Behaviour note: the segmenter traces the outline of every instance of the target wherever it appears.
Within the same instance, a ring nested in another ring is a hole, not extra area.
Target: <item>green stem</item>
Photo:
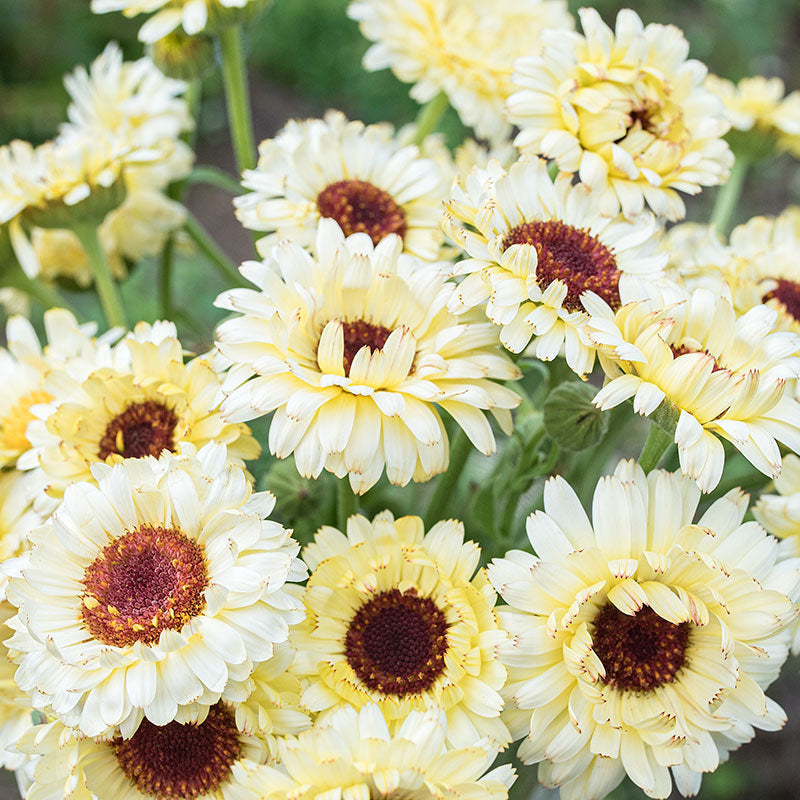
[[[459,427],[452,438],[450,449],[449,466],[447,470],[437,478],[437,483],[433,494],[424,516],[425,527],[429,528],[441,519],[444,512],[452,500],[458,480],[465,466],[473,445],[463,430]]]
[[[199,122],[199,115],[202,102],[202,81],[196,77],[188,83],[184,96],[191,117],[194,121],[194,125],[191,130],[185,132],[182,137],[185,142],[195,149],[198,134]]]
[[[449,101],[447,95],[443,92],[441,92],[422,106],[417,116],[416,123],[417,128],[413,143],[418,146],[421,145],[425,138],[437,129],[438,124],[449,106]]]
[[[347,527],[347,521],[349,517],[356,513],[357,508],[356,497],[352,490],[348,477],[340,478],[337,485],[337,523],[339,530],[346,533]]]
[[[239,171],[253,168],[256,163],[256,151],[252,125],[252,116],[246,76],[246,65],[243,48],[241,28],[237,25],[229,25],[220,30],[219,35],[222,57],[222,70],[229,121],[235,154]]]
[[[202,165],[194,168],[185,179],[186,184],[194,184],[199,183],[214,186],[223,190],[231,194],[240,194],[244,191],[242,187],[236,179],[223,170],[212,166]]]
[[[36,301],[45,309],[53,307],[67,307],[67,303],[55,289],[49,286],[40,279],[31,279],[19,267],[10,274],[3,274],[3,285],[20,290]]]
[[[515,514],[521,497],[524,492],[528,490],[530,484],[526,485],[520,483],[517,489],[510,492],[507,501],[503,514],[501,522],[500,533],[504,538],[511,538],[507,535],[513,524]],[[546,432],[542,422],[541,425],[529,442],[526,455],[531,458],[537,452]],[[551,447],[551,455],[553,455],[553,450]]]
[[[188,213],[184,229],[197,246],[200,251],[208,258],[224,280],[231,282],[238,286],[245,286],[249,285],[241,276],[230,259],[225,254],[208,233],[199,221],[192,215]]]
[[[740,198],[749,164],[748,159],[738,155],[731,171],[728,182],[721,187],[718,193],[712,215],[711,222],[722,236],[726,236],[729,232],[732,215]]]
[[[172,315],[171,281],[174,249],[174,236],[170,235],[166,241],[161,255],[160,290],[160,298],[161,314],[164,319],[170,319]]]
[[[673,437],[655,423],[651,423],[648,436],[639,459],[639,463],[646,475],[656,467],[669,446],[673,441]]]
[[[93,224],[75,225],[74,231],[80,240],[87,255],[90,266],[94,276],[95,286],[108,326],[128,328],[128,323],[119,288],[112,276],[108,262],[98,237],[97,227]]]

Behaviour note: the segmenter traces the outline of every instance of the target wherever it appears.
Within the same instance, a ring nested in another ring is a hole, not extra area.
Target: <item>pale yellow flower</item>
[[[703,773],[714,772],[730,751],[752,738],[756,729],[777,730],[787,721],[783,710],[764,694],[786,659],[800,591],[800,559],[779,560],[778,542],[754,522],[743,523],[748,497],[736,488],[717,501],[693,524],[700,494],[692,481],[659,469],[646,476],[635,461],[622,461],[611,476],[602,477],[593,495],[591,523],[572,488],[560,477],[551,478],[545,486],[544,509],[528,517],[527,531],[534,553],[515,549],[488,566],[489,578],[509,607],[498,610],[502,626],[511,634],[499,653],[509,672],[506,718],[515,737],[525,737],[517,753],[524,764],[539,764],[539,780],[547,786],[560,786],[562,800],[602,800],[626,775],[651,798],[668,798],[674,782],[684,796],[698,793]]]
[[[677,191],[695,194],[703,187],[725,182],[734,159],[723,137],[729,127],[721,101],[701,86],[707,69],[697,61],[687,59],[689,45],[678,27],[652,24],[645,27],[636,13],[628,8],[620,11],[613,31],[602,21],[597,11],[586,7],[579,12],[584,35],[565,31],[545,32],[541,53],[517,60],[513,79],[519,90],[506,101],[508,118],[522,129],[514,141],[523,152],[555,159],[561,171],[578,172],[582,181],[599,197],[606,213],[613,214],[621,208],[626,217],[638,214],[646,204],[658,215],[675,221],[685,216],[685,206]]]

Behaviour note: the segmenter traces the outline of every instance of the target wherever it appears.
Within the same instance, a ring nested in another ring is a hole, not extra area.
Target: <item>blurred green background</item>
[[[399,125],[414,119],[417,106],[408,96],[408,88],[387,71],[366,74],[359,62],[368,45],[345,14],[348,0],[274,0],[273,6],[246,32],[256,135],[260,139],[273,135],[288,117],[316,115],[330,107],[342,108],[350,117],[370,122],[389,120]],[[143,50],[136,37],[142,18],[129,20],[118,14],[92,15],[87,0],[0,0],[0,144],[16,137],[38,142],[53,136],[65,115],[67,97],[60,80],[77,64],[88,64],[111,38],[120,42],[127,58],[139,57]],[[755,74],[782,76],[789,91],[800,88],[800,0],[672,0],[637,0],[629,4],[604,0],[594,3],[609,23],[620,7],[632,5],[645,22],[675,23],[685,31],[693,55],[718,74],[733,79]],[[797,660],[790,662],[770,694],[790,713],[787,728],[779,734],[760,734],[729,763],[703,781],[702,800],[799,800],[800,792],[800,684]],[[226,285],[199,256],[184,256],[177,261],[176,305],[201,321],[200,325],[178,321],[182,340],[190,348],[200,352],[211,345],[212,327],[222,315],[210,303]],[[787,155],[757,166],[750,174],[733,222],[761,213],[777,213],[790,203],[800,201],[800,165]],[[194,187],[187,203],[236,262],[252,255],[251,239],[234,219],[228,193]],[[220,79],[213,75],[206,79],[197,150],[199,163],[212,163],[234,173]],[[131,316],[152,320],[158,316],[156,260],[141,264],[123,288]],[[717,191],[713,188],[688,201],[690,219],[707,220]],[[85,318],[101,318],[91,293],[67,293]],[[627,784],[614,793],[616,800],[641,799],[642,793]],[[452,144],[464,133],[452,113],[445,123]],[[373,498],[400,511],[408,496],[394,491],[391,502],[385,497]],[[296,487],[298,479],[290,463],[275,479]],[[285,517],[296,519],[308,509],[282,508]],[[10,787],[0,791],[0,799],[16,796]],[[266,440],[263,424],[257,435]],[[295,492],[301,507],[304,494]],[[570,2],[572,12],[582,4]]]

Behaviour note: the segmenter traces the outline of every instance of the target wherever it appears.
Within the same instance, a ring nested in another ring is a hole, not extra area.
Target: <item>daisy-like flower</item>
[[[386,236],[394,233],[401,237],[406,251],[426,260],[436,260],[442,241],[439,223],[441,207],[452,174],[433,159],[420,157],[419,147],[401,142],[389,124],[365,125],[359,121],[348,121],[341,112],[329,112],[324,118],[289,122],[274,139],[264,140],[259,147],[259,160],[256,169],[243,172],[243,186],[252,191],[235,199],[236,215],[246,228],[261,231],[276,231],[258,242],[259,252],[265,257],[280,239],[289,239],[302,246],[313,246],[319,218],[335,219],[346,235],[358,232],[366,233],[376,245]]]
[[[743,78],[737,84],[714,75],[707,75],[704,86],[722,100],[733,130],[744,132],[754,132],[764,138],[762,152],[766,155],[776,142],[781,149],[787,149],[800,156],[800,91],[796,91],[785,97],[785,83],[778,77],[767,78],[760,76]],[[758,154],[759,143],[754,143],[755,147],[748,150]]]
[[[738,317],[729,301],[704,288],[696,289],[689,298],[666,308],[655,308],[652,302],[631,303],[622,307],[612,319],[593,318],[588,324],[589,334],[601,346],[600,359],[608,381],[592,401],[604,411],[632,397],[635,411],[648,417],[664,401],[671,403],[679,414],[674,437],[683,473],[696,480],[702,491],[710,491],[718,484],[724,465],[724,450],[719,437],[729,440],[757,469],[772,477],[780,473],[781,459],[776,440],[800,452],[800,405],[786,390],[786,380],[800,377],[800,338],[790,331],[775,331],[776,311],[761,305]]]
[[[721,101],[702,86],[707,70],[699,61],[687,60],[688,44],[678,27],[653,24],[644,27],[636,12],[624,8],[617,17],[615,31],[610,30],[594,9],[584,8],[579,11],[584,35],[566,31],[544,32],[542,54],[523,57],[516,62],[513,80],[519,89],[506,102],[508,118],[522,129],[514,141],[523,152],[555,159],[561,171],[579,173],[582,181],[599,197],[605,213],[614,214],[621,208],[626,217],[640,213],[645,203],[658,215],[675,221],[685,216],[685,205],[677,190],[696,195],[702,187],[725,182],[734,158],[722,137],[730,127]]]
[[[448,411],[478,449],[487,454],[495,450],[494,434],[482,410],[488,408],[506,433],[511,429],[510,410],[520,403],[518,395],[495,381],[517,379],[520,371],[501,350],[493,325],[475,316],[454,317],[445,308],[456,286],[442,278],[439,268],[400,253],[402,242],[398,236],[385,237],[376,247],[363,232],[346,238],[333,220],[320,220],[315,259],[295,243],[283,242],[265,262],[245,262],[240,272],[260,290],[236,289],[221,294],[215,305],[244,314],[219,325],[217,347],[233,365],[226,382],[223,414],[230,423],[248,420],[274,411],[269,437],[270,452],[284,459],[293,452],[298,471],[306,477],[317,477],[323,468],[341,477],[348,475],[354,492],[363,493],[376,483],[385,467],[388,479],[397,485],[426,480],[448,468],[448,438],[436,406]]]
[[[800,592],[800,559],[778,560],[778,542],[753,521],[742,524],[749,498],[736,488],[712,505],[695,525],[691,523],[701,495],[692,481],[659,469],[647,476],[635,461],[622,461],[613,475],[602,478],[594,493],[591,524],[572,488],[558,476],[545,485],[544,508],[528,518],[527,534],[536,555],[516,549],[488,566],[489,579],[510,607],[498,610],[502,625],[511,635],[499,654],[508,667],[508,722],[515,736],[526,736],[517,753],[524,764],[540,763],[539,780],[547,786],[560,786],[562,800],[600,800],[627,774],[649,797],[666,798],[672,791],[671,775],[682,795],[696,795],[704,772],[713,772],[730,751],[754,736],[754,729],[777,730],[786,720],[784,712],[763,692],[776,677],[788,654],[789,626],[797,616],[795,603]]]
[[[507,730],[499,717],[502,706],[500,692],[507,674],[496,658],[496,648],[506,635],[498,629],[493,607],[496,597],[482,570],[476,573],[481,549],[473,542],[464,542],[464,525],[454,520],[439,522],[425,534],[421,518],[409,516],[396,519],[386,510],[371,522],[357,514],[348,519],[347,535],[331,527],[322,527],[302,555],[311,572],[304,596],[308,619],[296,635],[298,650],[295,671],[311,682],[302,694],[302,704],[314,712],[326,712],[349,704],[358,709],[375,702],[388,721],[403,720],[413,709],[442,708],[447,716],[447,739],[454,748],[467,746],[486,736],[498,747],[511,741]]]
[[[280,742],[280,766],[254,768],[243,765],[233,768],[242,785],[249,786],[264,800],[276,800],[289,797],[299,800],[311,800],[316,797],[401,797],[407,800],[456,800],[467,797],[477,800],[505,800],[516,776],[512,767],[506,764],[484,775],[498,752],[483,740],[454,751],[445,751],[445,722],[441,713],[434,710],[423,712],[411,711],[393,734],[377,705],[370,704],[358,711],[352,708],[339,709],[324,725]]]
[[[643,282],[659,280],[668,256],[655,248],[656,222],[651,214],[643,214],[634,222],[602,215],[597,196],[581,184],[572,185],[572,175],[561,173],[554,183],[548,175],[546,162],[540,159],[520,160],[505,173],[498,162],[491,162],[486,169],[476,168],[454,184],[443,222],[446,233],[470,256],[451,268],[454,275],[468,275],[459,285],[447,308],[456,314],[485,302],[488,319],[501,327],[500,341],[511,351],[520,353],[535,335],[534,354],[545,361],[555,358],[564,346],[568,366],[581,375],[591,370],[595,357],[595,348],[582,332],[590,310],[598,306],[610,314],[631,299],[641,299]]]
[[[91,10],[96,13],[119,11],[125,16],[131,18],[143,13],[154,13],[140,28],[138,37],[141,42],[153,43],[181,27],[189,35],[198,34],[205,30],[215,31],[228,25],[244,22],[256,15],[266,5],[265,0],[91,0]]]
[[[348,9],[348,15],[359,22],[362,34],[374,43],[364,56],[364,67],[371,71],[389,67],[401,81],[414,84],[409,94],[423,104],[443,91],[465,125],[475,128],[477,136],[498,142],[509,135],[510,127],[503,116],[503,103],[513,90],[511,76],[515,59],[535,48],[540,34],[545,27],[569,32],[575,24],[562,0],[512,0],[493,6],[474,0],[353,0]]]
[[[244,775],[264,761],[265,749],[263,741],[239,730],[235,721],[235,711],[223,702],[209,708],[200,722],[183,724],[175,721],[159,726],[144,720],[131,736],[112,735],[102,738],[88,738],[56,721],[30,728],[15,744],[16,750],[32,759],[32,782],[25,796],[27,800],[48,800],[62,797],[89,800],[112,797],[116,800],[151,800],[156,797],[174,800],[232,800],[248,788]]]
[[[275,498],[265,493],[254,494],[242,469],[228,464],[224,445],[210,444],[198,451],[184,444],[181,454],[164,453],[160,458],[127,459],[118,465],[95,464],[92,473],[98,483],[72,483],[54,516],[31,536],[33,548],[15,562],[7,597],[20,611],[7,623],[16,633],[6,643],[17,664],[16,683],[43,709],[89,736],[100,736],[119,725],[123,737],[130,738],[145,715],[154,725],[166,725],[183,713],[196,715],[197,708],[244,696],[254,665],[273,656],[273,645],[287,640],[288,626],[303,619],[302,604],[284,589],[286,580],[302,580],[306,574],[290,531],[267,519]]]
[[[39,487],[38,482],[32,475],[14,471],[0,471],[0,562],[19,555],[30,546],[29,537],[30,532],[40,526],[44,520],[33,508],[33,501]],[[5,600],[8,577],[0,573],[0,602]]]
[[[683,222],[670,227],[666,232],[662,241],[663,250],[668,254],[667,276],[690,292],[699,287],[704,287],[732,301],[731,291],[728,281],[733,255],[730,247],[726,244],[714,225],[689,222]],[[749,306],[758,305],[760,301]]]
[[[238,464],[258,456],[260,448],[245,424],[224,422],[220,411],[221,377],[216,371],[212,356],[199,356],[185,363],[174,324],[162,322],[153,326],[142,322],[117,345],[106,363],[99,364],[85,377],[73,370],[77,378],[69,384],[64,374],[53,375],[55,400],[48,405],[34,407],[39,417],[26,429],[32,446],[18,462],[21,469],[34,469],[47,487],[48,497],[58,500],[69,482],[92,479],[91,466],[98,462],[160,455],[163,450],[176,451],[182,442],[201,447],[212,440],[226,444],[229,460]]]

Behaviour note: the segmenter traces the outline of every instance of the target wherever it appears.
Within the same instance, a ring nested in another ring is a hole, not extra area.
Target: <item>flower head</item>
[[[499,747],[511,741],[499,717],[502,704],[499,692],[505,682],[505,671],[496,660],[495,649],[505,634],[498,630],[494,610],[495,595],[481,570],[475,574],[481,550],[472,542],[464,542],[463,525],[454,520],[439,522],[425,534],[421,518],[410,516],[395,520],[389,511],[379,514],[371,523],[362,516],[349,517],[346,534],[329,527],[321,528],[302,554],[311,571],[304,597],[308,618],[296,637],[299,652],[294,670],[311,682],[302,694],[302,705],[320,713],[349,704],[358,709],[376,702],[387,720],[403,720],[413,709],[442,708],[447,715],[447,739],[455,747],[467,746],[486,736]]]
[[[571,30],[574,24],[562,0],[511,0],[491,6],[478,0],[363,0],[353,0],[348,9],[349,16],[359,22],[363,35],[374,42],[364,57],[365,69],[376,70],[389,67],[401,81],[414,84],[410,95],[420,103],[428,102],[440,92],[444,92],[464,123],[475,128],[479,137],[497,141],[507,137],[511,127],[503,117],[503,103],[512,91],[511,76],[514,60],[535,48],[539,35],[544,28]]]
[[[450,413],[478,448],[487,454],[495,450],[494,436],[482,410],[490,410],[506,432],[511,428],[510,408],[517,407],[519,397],[496,381],[518,378],[518,369],[502,352],[492,325],[473,316],[454,317],[445,308],[456,286],[444,280],[437,268],[400,253],[402,242],[398,236],[385,237],[376,247],[363,232],[346,238],[333,220],[320,221],[315,258],[293,243],[280,243],[265,262],[246,262],[240,270],[260,290],[236,289],[222,294],[215,303],[242,315],[222,323],[218,329],[218,349],[233,365],[226,383],[223,413],[230,423],[274,412],[269,438],[270,451],[282,459],[293,453],[299,473],[316,477],[325,468],[340,477],[348,474],[353,490],[361,494],[377,482],[385,467],[389,481],[403,486],[410,480],[423,481],[447,468],[449,442],[436,406]]]
[[[420,157],[419,147],[403,142],[387,124],[365,126],[359,121],[349,121],[339,112],[329,112],[324,118],[289,122],[277,136],[260,143],[258,167],[243,174],[243,185],[251,192],[235,199],[236,213],[243,226],[255,230],[276,232],[258,241],[259,251],[265,257],[280,239],[289,239],[302,246],[313,246],[319,218],[333,218],[347,235],[359,232],[366,233],[376,246],[386,235],[396,234],[403,239],[403,250],[426,260],[436,260],[442,241],[439,225],[440,207],[450,175],[435,159]]]
[[[274,644],[287,641],[288,626],[304,618],[300,605],[284,588],[285,581],[302,579],[306,571],[295,557],[299,549],[288,530],[266,519],[275,501],[271,495],[253,493],[242,469],[226,464],[225,446],[211,443],[199,451],[185,444],[181,454],[164,453],[160,458],[127,459],[117,465],[95,464],[92,473],[98,483],[72,483],[55,515],[32,535],[33,548],[20,559],[7,595],[20,611],[8,624],[16,634],[6,643],[18,665],[16,684],[33,695],[34,703],[90,736],[98,736],[119,725],[125,738],[131,736],[144,716],[155,725],[165,725],[183,714],[190,722],[200,708],[243,694],[255,665],[272,657]]]
[[[651,214],[643,215],[634,222],[602,215],[595,196],[582,184],[572,186],[572,176],[562,173],[553,184],[543,159],[517,161],[506,173],[497,162],[491,162],[486,169],[476,168],[454,184],[443,223],[446,232],[470,257],[454,265],[453,274],[468,276],[457,289],[448,306],[455,314],[487,301],[486,315],[501,328],[501,342],[510,350],[520,353],[535,336],[534,353],[542,360],[552,360],[564,345],[568,364],[581,376],[592,369],[596,350],[581,332],[588,317],[587,310],[598,303],[606,309],[618,309],[622,303],[640,297],[642,280],[659,280],[667,256],[655,250],[656,224]]]
[[[579,11],[584,35],[564,31],[544,32],[542,54],[523,57],[516,62],[513,79],[519,90],[507,100],[508,118],[522,129],[514,142],[524,152],[556,159],[560,171],[579,172],[582,181],[599,197],[606,213],[615,213],[621,208],[626,217],[639,213],[646,202],[656,214],[674,220],[684,217],[685,206],[676,189],[694,195],[703,187],[725,182],[734,158],[722,137],[729,127],[721,101],[701,86],[707,69],[697,61],[687,60],[688,44],[678,27],[653,24],[644,27],[636,12],[624,8],[617,17],[615,31],[610,30],[594,9],[584,8]]]
[[[652,798],[667,798],[673,788],[669,770],[681,794],[696,794],[703,772],[713,772],[729,751],[753,737],[755,728],[775,731],[785,723],[785,713],[763,692],[775,678],[788,653],[789,625],[795,620],[800,578],[800,559],[778,560],[778,543],[754,522],[742,523],[748,498],[736,488],[712,505],[696,524],[691,523],[701,494],[691,481],[666,471],[644,472],[634,461],[622,461],[612,475],[601,479],[594,493],[591,523],[571,487],[558,476],[545,485],[544,508],[528,518],[527,534],[536,555],[516,549],[488,566],[490,580],[510,607],[498,610],[502,625],[511,635],[499,652],[509,671],[507,720],[515,736],[526,736],[517,753],[524,763],[540,763],[539,778],[546,786],[560,786],[563,800],[601,800],[626,774]]]

